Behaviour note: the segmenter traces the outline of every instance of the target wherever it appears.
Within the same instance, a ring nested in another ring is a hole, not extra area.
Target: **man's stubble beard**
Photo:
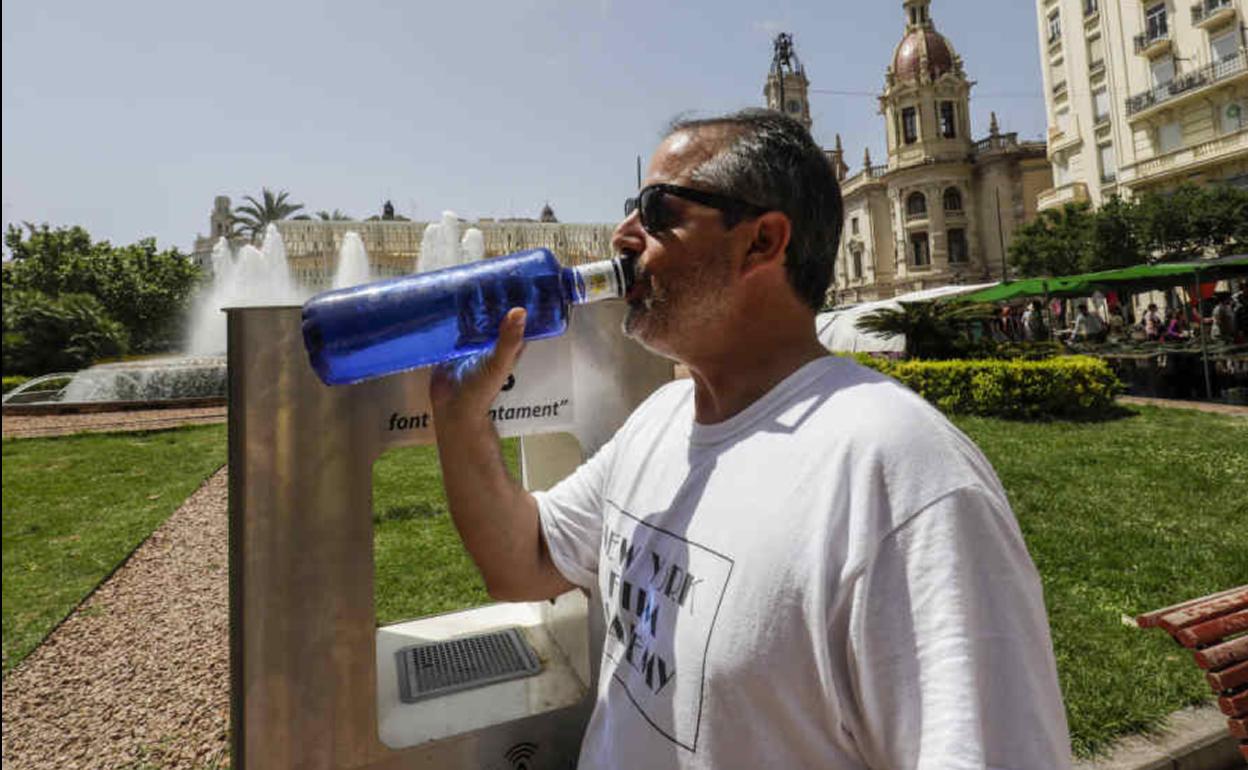
[[[729,270],[726,258],[717,255],[696,260],[688,270],[657,283],[648,275],[649,289],[638,303],[630,303],[622,325],[623,332],[651,352],[681,361],[681,351],[687,348],[683,341],[699,335],[718,334],[721,320],[726,316],[727,304],[724,291],[729,282]]]

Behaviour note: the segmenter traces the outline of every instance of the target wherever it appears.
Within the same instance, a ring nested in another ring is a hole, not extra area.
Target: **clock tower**
[[[808,97],[808,81],[803,67],[795,52],[791,34],[781,33],[775,39],[773,46],[773,59],[764,89],[764,94],[768,109],[781,111],[799,121],[809,131],[812,125]]]

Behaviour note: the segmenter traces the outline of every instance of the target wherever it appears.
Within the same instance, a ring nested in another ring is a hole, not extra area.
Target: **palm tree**
[[[353,221],[353,218],[349,215],[335,208],[332,213],[323,210],[316,212],[316,217],[322,221]]]
[[[887,338],[899,335],[905,336],[907,358],[947,358],[954,354],[961,326],[972,321],[990,320],[993,316],[991,305],[921,301],[900,303],[900,309],[885,308],[863,315],[855,325],[858,330],[875,333]]]
[[[250,237],[253,241],[270,223],[290,218],[302,220],[311,219],[306,215],[290,216],[304,208],[303,204],[288,202],[289,193],[281,190],[276,194],[266,187],[262,189],[262,203],[251,196],[243,196],[247,204],[235,207],[233,214],[236,231]]]

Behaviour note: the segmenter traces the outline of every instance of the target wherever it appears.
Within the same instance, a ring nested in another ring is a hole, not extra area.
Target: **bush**
[[[1065,355],[1069,352],[1062,343],[1053,341],[1015,342],[998,342],[986,338],[975,342],[961,341],[957,348],[956,358],[976,360],[981,359],[1010,360],[1022,359],[1031,360],[1043,360]]]
[[[1034,420],[1061,418],[1085,419],[1102,417],[1112,413],[1115,398],[1122,390],[1122,385],[1104,361],[1092,357],[1070,356],[1038,361],[1013,360],[949,361],[891,361],[856,355],[857,360],[898,380],[947,413]]]
[[[57,371],[77,370],[85,367],[102,357],[124,353],[127,347],[127,334],[122,325],[110,318],[96,298],[85,294],[65,294],[55,299],[36,291],[15,291],[5,291],[3,314],[3,371],[7,374],[37,375]]]
[[[31,379],[29,377],[18,375],[12,376],[3,376],[3,393],[7,393]]]

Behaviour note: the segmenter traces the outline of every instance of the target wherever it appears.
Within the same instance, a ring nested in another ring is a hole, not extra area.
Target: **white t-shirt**
[[[560,573],[601,599],[607,627],[597,700],[581,750],[581,768],[986,768],[1064,768],[1069,764],[1069,743],[1040,585],[1000,484],[977,448],[923,399],[886,377],[843,359],[829,357],[808,363],[738,415],[711,426],[694,422],[692,382],[676,381],[653,394],[595,456],[551,491],[537,494],[544,536]]]

